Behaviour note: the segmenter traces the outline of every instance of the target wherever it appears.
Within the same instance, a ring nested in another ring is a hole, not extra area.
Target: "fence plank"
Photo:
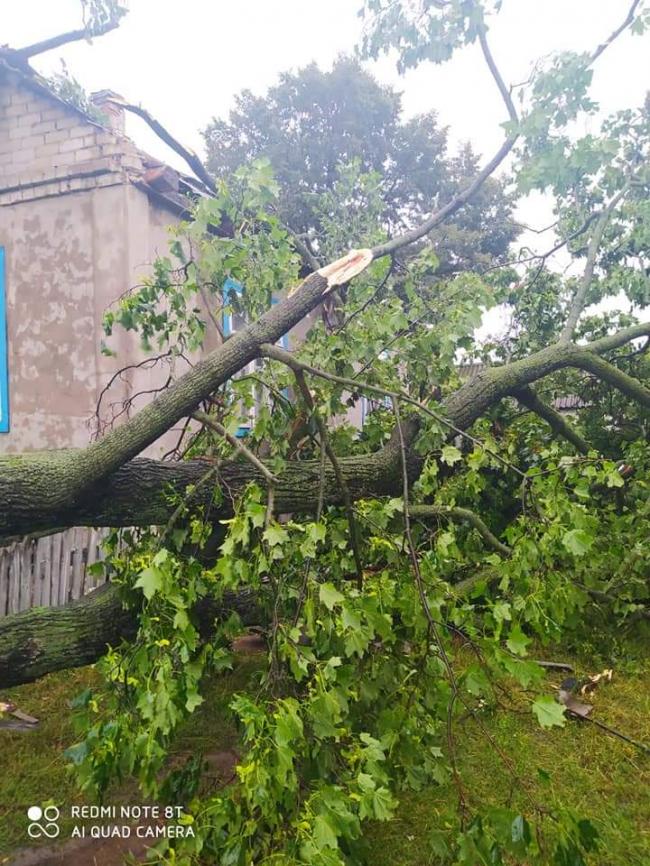
[[[106,529],[97,530],[83,527],[70,529],[53,535],[31,540],[25,539],[0,549],[0,617],[36,606],[46,606],[64,604],[85,594],[103,582],[103,576],[96,577],[88,573],[89,566],[103,558],[102,543],[107,534]]]
[[[19,608],[20,586],[20,564],[21,562],[20,551],[15,543],[11,548],[12,554],[9,573],[9,599],[8,610],[9,614],[18,612]]]
[[[28,609],[32,606],[33,588],[33,558],[34,542],[28,541],[22,543],[21,560],[20,591],[19,610],[22,611]]]
[[[43,549],[42,553],[44,560],[43,589],[42,606],[50,606],[52,603],[52,585],[53,563],[53,550],[54,536],[47,536],[42,539],[43,543]]]
[[[72,533],[69,531],[63,534],[60,557],[59,582],[58,604],[62,605],[68,602],[70,570],[70,562],[72,543]]]
[[[73,538],[72,574],[71,587],[71,599],[79,598],[82,594],[83,560],[83,531],[75,528]]]
[[[61,570],[60,562],[61,558],[61,548],[63,540],[63,533],[58,533],[52,536],[51,555],[51,571],[50,594],[50,605],[55,606],[59,604],[59,589]]]
[[[10,555],[7,548],[3,548],[0,552],[0,616],[4,616],[8,613],[9,601],[9,575]]]
[[[39,538],[34,543],[34,561],[32,581],[31,606],[42,606],[44,575],[44,563],[42,555],[43,545],[42,543],[44,539]]]

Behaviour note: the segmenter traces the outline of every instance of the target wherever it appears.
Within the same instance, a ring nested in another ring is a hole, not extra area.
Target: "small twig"
[[[316,406],[302,370],[294,369],[294,376],[298,387],[308,410],[312,415],[318,428],[321,448],[325,451],[334,471],[336,479],[342,491],[349,527],[351,544],[357,576],[357,584],[360,591],[363,586],[363,570],[359,547],[357,528],[349,488],[341,470],[340,465],[331,445],[325,424]]]
[[[252,451],[245,446],[239,439],[232,434],[220,423],[210,416],[203,412],[197,411],[190,416],[195,420],[202,424],[211,428],[218,433],[224,438],[248,461],[261,473],[269,484],[277,484],[277,479]]]
[[[335,336],[342,332],[353,320],[367,309],[378,297],[385,287],[393,271],[395,260],[391,255],[389,267],[385,275],[371,296],[341,324],[340,327],[333,332]]]
[[[408,464],[400,411],[399,398],[395,395],[392,400],[399,440],[402,467],[404,522],[404,535],[408,548],[421,605],[427,621],[429,631],[433,637],[448,677],[451,691],[451,696],[447,710],[447,739],[453,773],[458,792],[461,808],[464,812],[465,806],[465,797],[461,778],[458,770],[455,744],[452,725],[453,721],[453,707],[459,693],[458,686],[454,671],[438,630],[436,622],[432,615],[426,594],[417,554],[412,534],[409,510],[409,483]]]
[[[199,285],[199,291],[202,299],[205,305],[208,315],[214,326],[222,341],[225,342],[226,338],[222,327],[214,313],[208,296],[203,285]]]
[[[307,244],[302,239],[298,233],[290,227],[287,223],[281,222],[283,227],[291,237],[294,246],[306,266],[313,271],[316,271],[323,265],[312,252]]]

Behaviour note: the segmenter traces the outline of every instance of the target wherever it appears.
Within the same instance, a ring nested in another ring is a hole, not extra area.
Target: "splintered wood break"
[[[368,249],[352,250],[341,258],[321,268],[316,273],[327,280],[327,286],[322,295],[328,294],[333,288],[344,284],[360,274],[369,266],[373,259],[372,251]],[[289,297],[295,293],[300,288],[301,284],[288,292]]]
[[[317,273],[326,278],[328,282],[327,292],[337,286],[344,284],[361,273],[369,266],[372,261],[372,251],[369,249],[351,250],[347,255],[332,263],[319,269]]]

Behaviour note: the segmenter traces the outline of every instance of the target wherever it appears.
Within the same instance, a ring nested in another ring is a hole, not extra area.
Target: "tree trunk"
[[[91,664],[106,653],[109,645],[116,646],[122,639],[131,640],[136,636],[138,628],[138,611],[135,607],[125,608],[117,587],[107,584],[76,601],[59,607],[36,608],[0,619],[0,689],[33,681],[51,672]],[[252,590],[226,594],[221,601],[206,597],[197,604],[193,614],[201,635],[207,637],[213,630],[215,621],[235,611],[247,625],[260,623],[261,615]]]
[[[93,485],[70,506],[53,510],[39,499],[39,485],[12,491],[12,506],[0,508],[0,539],[69,526],[136,526],[165,525],[176,507],[170,492],[185,498],[188,485],[197,485],[190,504],[213,506],[212,513],[214,521],[231,516],[233,498],[241,494],[247,485],[256,481],[263,489],[268,484],[262,474],[250,463],[227,461],[217,464],[202,460],[169,463],[137,457],[104,480]],[[373,454],[339,459],[341,470],[353,499],[399,494],[401,487],[401,456],[398,437],[394,436],[383,449]],[[276,513],[313,512],[319,499],[321,461],[290,461],[278,479],[275,494]],[[343,503],[343,496],[331,465],[327,461],[324,473],[324,500],[326,504],[339,505]],[[410,471],[414,479],[420,471],[421,459],[414,455],[410,459]],[[415,437],[418,421],[411,421],[405,428],[405,436],[409,442]],[[220,487],[223,494],[223,504],[213,507],[215,485]],[[215,475],[206,480],[206,474],[213,466]],[[0,459],[0,480],[4,461],[13,458]]]

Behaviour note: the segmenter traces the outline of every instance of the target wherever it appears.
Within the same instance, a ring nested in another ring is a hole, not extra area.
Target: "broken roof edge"
[[[62,108],[98,130],[113,137],[116,142],[125,141],[132,146],[142,161],[144,172],[140,175],[131,169],[127,173],[128,180],[148,195],[159,206],[165,207],[175,215],[185,219],[191,215],[191,203],[202,197],[211,197],[211,192],[196,176],[184,173],[142,150],[130,137],[102,123],[78,106],[58,95],[51,87],[47,79],[31,67],[27,61],[21,60],[19,52],[5,45],[0,47],[0,77],[3,71],[18,77],[23,84],[41,96],[55,103]],[[160,190],[147,180],[147,175],[159,168],[176,177],[176,189]]]

